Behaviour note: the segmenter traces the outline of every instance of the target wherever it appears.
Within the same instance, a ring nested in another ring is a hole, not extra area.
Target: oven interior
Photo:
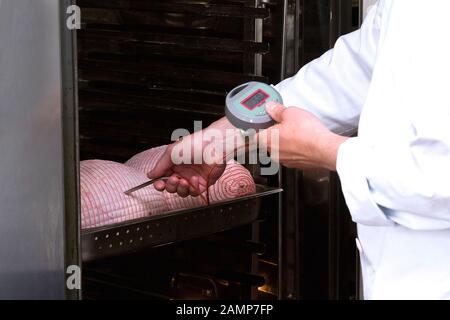
[[[77,32],[77,70],[78,84],[79,150],[81,159],[103,159],[123,162],[138,152],[169,143],[173,131],[179,127],[194,131],[194,121],[202,121],[203,128],[223,116],[226,93],[238,85],[253,80],[274,84],[296,72],[298,68],[327,50],[340,34],[352,31],[357,25],[358,1],[310,0],[150,0],[77,0],[82,10],[82,29]],[[259,166],[248,166],[261,190],[256,197],[197,211],[180,212],[160,220],[132,222],[111,228],[81,232],[83,264],[83,298],[95,300],[110,299],[325,299],[354,299],[357,295],[357,267],[354,240],[355,231],[339,189],[337,176],[325,171],[308,171],[282,170],[279,175],[264,177],[259,175]],[[128,243],[127,249],[116,250],[117,244]],[[233,222],[234,217],[246,217],[239,223]],[[195,218],[204,216],[201,224]],[[208,228],[208,221],[216,227]]]
[[[194,121],[202,121],[203,128],[223,116],[226,93],[238,85],[250,81],[273,83],[280,81],[283,9],[280,2],[255,5],[255,1],[241,0],[158,0],[146,1],[136,0],[120,1],[80,0],[76,2],[82,9],[82,28],[77,34],[80,160],[101,159],[123,162],[141,151],[170,143],[172,132],[180,127],[194,131]],[[155,299],[276,299],[278,295],[278,232],[279,198],[277,194],[245,202],[248,212],[258,212],[252,218],[236,226],[208,232],[204,230],[198,237],[193,234],[187,239],[173,238],[138,246],[139,238],[129,238],[135,242],[131,248],[110,255],[98,254],[100,248],[104,253],[113,243],[98,245],[100,238],[109,238],[120,232],[115,229],[105,228],[89,236],[83,230],[83,299],[136,298]],[[192,214],[178,213],[177,220],[153,222],[152,227],[166,229],[155,230],[161,238],[175,229],[179,220],[188,219],[194,230],[201,227]],[[259,167],[254,165],[249,167],[258,185],[275,190],[279,187],[279,176],[263,177],[258,175]],[[244,214],[244,203],[226,206],[231,218]],[[125,224],[121,229],[122,233],[148,228],[148,224],[137,227]],[[87,251],[91,244],[84,239],[95,241],[97,252],[87,258]],[[212,221],[216,221],[223,207],[218,207],[216,211],[206,211]]]

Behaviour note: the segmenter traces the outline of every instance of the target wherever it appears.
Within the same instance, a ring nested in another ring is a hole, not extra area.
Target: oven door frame
[[[69,7],[76,5],[76,0],[62,0],[60,7],[61,60],[62,66],[62,109],[63,141],[64,179],[64,189],[65,201],[64,206],[65,212],[64,216],[65,220],[65,261],[67,282],[65,288],[66,299],[71,300],[78,300],[82,299],[81,277],[82,273],[81,248],[81,223],[80,202],[79,185],[80,177],[79,172],[80,168],[79,164],[78,99],[77,70],[77,29],[71,30],[67,27],[67,22],[72,13],[68,13]]]

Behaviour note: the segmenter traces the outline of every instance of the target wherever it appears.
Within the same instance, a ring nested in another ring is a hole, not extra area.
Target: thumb
[[[171,157],[171,152],[172,148],[169,146],[165,151],[161,157],[157,162],[155,167],[148,173],[147,172],[147,177],[150,179],[155,179],[160,178],[166,175],[166,174],[170,169],[173,165]]]
[[[283,118],[283,114],[286,109],[286,107],[278,103],[274,102],[268,102],[266,106],[266,112],[270,115],[272,119],[279,123],[282,122]]]

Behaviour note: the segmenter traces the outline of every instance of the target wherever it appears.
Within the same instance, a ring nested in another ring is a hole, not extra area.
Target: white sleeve
[[[341,37],[337,41],[334,48],[319,58],[304,66],[294,77],[284,80],[276,86],[283,98],[284,105],[290,107],[294,106],[308,110],[320,118],[329,129],[336,133],[347,135],[354,133],[357,127],[361,110],[366,98],[372,75],[379,40],[384,1],[380,0],[369,12],[360,30]]]
[[[438,6],[423,6],[420,0],[396,1],[390,12],[389,28],[380,47],[368,97],[361,115],[359,137],[350,139],[341,146],[338,153],[337,170],[341,179],[345,197],[354,221],[364,225],[374,226],[396,224],[412,230],[439,230],[450,229],[450,94],[448,78],[450,70],[450,46],[447,41],[443,41],[450,27],[450,22],[447,17],[450,9],[450,1],[440,1]],[[423,24],[418,29],[417,22],[419,18]]]
[[[370,145],[363,139],[359,137],[350,139],[339,148],[337,167],[346,201],[354,221],[360,224],[371,226],[385,226],[397,224],[413,230],[435,230],[450,229],[450,112],[445,112],[437,112],[433,115],[423,113],[423,119],[414,122],[413,126],[421,129],[416,138],[407,145],[401,146],[396,142],[384,141],[383,145]]]

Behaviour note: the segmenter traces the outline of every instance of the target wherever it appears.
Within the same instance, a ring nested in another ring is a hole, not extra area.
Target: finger
[[[169,179],[166,183],[166,191],[170,193],[176,193],[179,185],[180,180],[178,177],[174,176],[173,176],[169,178]]]
[[[190,180],[190,184],[189,191],[192,196],[196,197],[200,195],[201,193],[199,187],[199,179],[197,176],[193,176]]]
[[[266,112],[270,115],[272,119],[279,123],[282,122],[283,118],[283,114],[286,109],[286,107],[278,103],[274,102],[268,102],[266,106]]]
[[[166,188],[166,183],[164,181],[160,180],[154,183],[154,187],[157,191],[161,191],[161,192],[165,190]]]
[[[177,189],[177,193],[180,197],[185,198],[189,196],[190,191],[189,184],[185,179],[181,179],[180,181]]]
[[[172,166],[173,165],[171,157],[173,147],[169,146],[158,161],[156,165],[153,169],[153,170],[148,173],[147,174],[148,178],[151,179],[161,178],[161,177],[165,176]]]

